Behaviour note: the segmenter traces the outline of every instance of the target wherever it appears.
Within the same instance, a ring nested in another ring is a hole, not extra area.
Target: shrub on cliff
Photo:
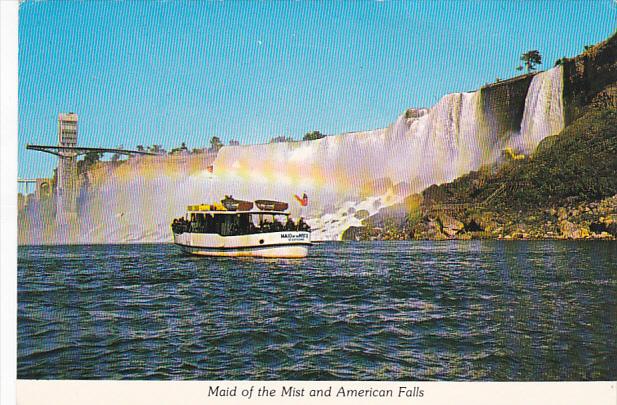
[[[307,132],[303,137],[303,141],[307,141],[316,140],[326,137],[324,136],[327,136],[318,131]]]
[[[484,204],[486,209],[497,209],[510,208],[520,210],[531,210],[540,207],[559,205],[565,202],[597,200],[617,193],[617,111],[612,108],[588,113],[563,130],[560,134],[547,138],[541,142],[531,159],[506,162],[497,169],[487,168],[461,177],[450,183],[439,186],[431,186],[423,192],[424,200],[440,203],[469,203]]]
[[[520,203],[537,204],[544,202],[557,203],[566,199],[584,200],[595,200],[614,195],[617,191],[617,110],[604,110],[591,112],[577,120],[558,135],[550,137],[541,142],[529,164],[522,165],[512,173],[512,178],[517,178],[530,183],[536,196],[525,201],[525,192],[520,197]]]
[[[291,137],[287,137],[283,135],[279,136],[277,136],[270,139],[269,143],[279,143],[292,142],[295,140]]]

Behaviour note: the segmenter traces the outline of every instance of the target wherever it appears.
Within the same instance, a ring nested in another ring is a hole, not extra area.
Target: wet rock
[[[364,210],[358,210],[354,215],[355,218],[361,220],[368,218],[369,216],[370,215],[368,210]]]
[[[613,235],[607,232],[602,232],[598,234],[594,233],[592,236],[592,238],[597,239],[613,239]]]
[[[405,196],[410,194],[412,190],[412,188],[410,184],[406,182],[400,182],[393,186],[393,192],[397,195],[401,196]]]
[[[381,232],[382,232],[380,228],[372,228],[360,226],[351,226],[345,230],[341,236],[341,240],[351,241],[355,241],[372,240],[381,239]]]
[[[449,237],[452,237],[464,230],[465,224],[452,217],[445,215],[440,216],[441,227],[441,231]]]
[[[393,187],[393,183],[390,178],[384,177],[385,178],[380,178],[364,183],[360,187],[360,198],[366,198],[372,195],[379,195],[384,194]]]
[[[468,232],[480,232],[484,231],[484,229],[475,219],[471,219],[464,227],[464,230]]]
[[[605,231],[610,234],[617,237],[617,214],[613,214],[603,218],[602,224],[605,226]]]
[[[597,234],[600,234],[604,232],[607,232],[608,230],[605,224],[601,222],[592,222],[589,227],[590,231]]]
[[[589,229],[583,226],[575,224],[569,221],[565,220],[560,222],[559,226],[561,231],[561,236],[566,239],[580,239],[589,237],[590,235]]]
[[[353,241],[357,241],[362,240],[361,237],[363,230],[364,227],[352,226],[348,227],[343,233],[341,237],[342,240]]]
[[[413,239],[420,240],[443,240],[448,238],[441,231],[441,224],[436,219],[432,219],[427,218],[416,225],[414,229],[413,235]]]

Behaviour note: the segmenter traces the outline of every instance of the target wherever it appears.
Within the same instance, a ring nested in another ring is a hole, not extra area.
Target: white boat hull
[[[281,258],[302,258],[307,256],[308,248],[311,244],[309,232],[297,231],[275,232],[233,236],[222,236],[217,234],[191,233],[174,234],[174,243],[180,247],[184,252],[196,255],[207,256],[248,257]]]

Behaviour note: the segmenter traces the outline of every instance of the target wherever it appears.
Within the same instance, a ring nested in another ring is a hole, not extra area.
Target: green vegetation
[[[178,154],[182,154],[189,153],[189,151],[187,147],[185,142],[182,142],[180,147],[176,148],[172,148],[170,152],[168,153],[171,155]],[[194,151],[198,151],[198,149],[194,149]]]
[[[564,57],[561,58],[556,60],[554,66],[557,66],[565,64],[568,60],[568,58]]]
[[[590,112],[566,128],[561,134],[547,138],[540,143],[535,153],[530,159],[512,160],[497,168],[489,168],[463,176],[448,184],[440,186],[431,186],[423,193],[425,200],[443,203],[460,203],[487,204],[486,208],[528,210],[557,205],[565,201],[572,202],[596,200],[617,194],[617,127],[617,111],[613,109]]]
[[[93,166],[98,162],[99,162],[103,155],[103,153],[96,152],[90,151],[85,154],[83,159],[77,161],[77,167],[78,173],[85,173]],[[53,175],[56,176],[56,174]]]
[[[303,141],[308,141],[320,139],[325,137],[327,135],[325,135],[320,132],[315,130],[307,133],[303,136]]]
[[[210,141],[210,146],[211,144],[210,151],[213,152],[218,152],[223,146],[223,144],[219,137],[215,136],[213,136]]]
[[[312,131],[305,134],[302,139],[304,141],[308,141],[320,139],[325,137],[327,135],[325,135],[318,131]],[[296,140],[292,137],[287,137],[283,135],[272,138],[269,143],[289,142],[293,142]]]
[[[528,73],[536,69],[536,65],[542,64],[542,58],[540,52],[537,50],[531,50],[521,55],[520,59],[523,63]],[[518,66],[516,70],[522,70],[524,66]]]
[[[147,147],[147,151],[152,153],[159,154],[163,154],[167,152],[162,148],[162,145],[153,145]]]
[[[273,137],[270,141],[269,143],[277,143],[292,142],[295,140],[291,137],[287,137],[283,135],[275,137]]]

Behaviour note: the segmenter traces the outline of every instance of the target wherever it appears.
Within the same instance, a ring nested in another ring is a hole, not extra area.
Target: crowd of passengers
[[[217,223],[212,219],[199,221],[195,220],[191,221],[182,217],[173,220],[172,229],[174,233],[182,233],[186,232],[199,233],[217,233],[231,235],[237,235],[261,233],[271,232],[294,231],[309,231],[310,227],[301,216],[296,224],[289,216],[285,224],[275,219],[271,221],[264,219],[258,227],[250,220],[242,224],[234,222],[227,224],[221,222]],[[224,228],[228,231],[223,231]]]

